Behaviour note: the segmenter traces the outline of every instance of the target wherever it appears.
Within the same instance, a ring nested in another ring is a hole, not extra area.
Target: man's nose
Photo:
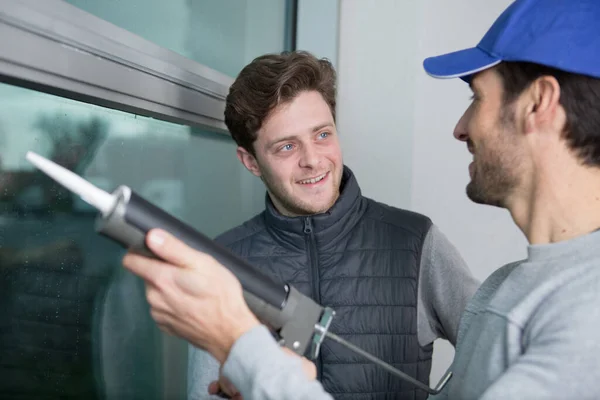
[[[300,159],[300,166],[304,168],[313,168],[317,166],[320,160],[320,155],[314,144],[306,144],[302,146],[302,151]]]
[[[469,138],[468,131],[468,123],[470,116],[470,107],[464,113],[459,120],[455,127],[453,134],[455,138],[460,141],[466,142]]]

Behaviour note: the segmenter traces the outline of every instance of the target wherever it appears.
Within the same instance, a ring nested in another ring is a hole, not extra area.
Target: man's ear
[[[240,161],[245,167],[249,171],[256,176],[258,177],[262,176],[256,158],[252,154],[242,147],[240,145],[237,149],[237,156]]]
[[[552,76],[542,76],[534,81],[530,86],[527,98],[526,123],[525,132],[531,132],[535,130],[542,131],[557,131],[562,132],[564,124],[564,115],[560,102],[561,88],[556,78]]]

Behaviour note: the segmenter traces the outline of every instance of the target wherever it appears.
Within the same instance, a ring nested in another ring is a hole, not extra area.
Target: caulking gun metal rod
[[[438,394],[451,377],[451,373],[446,374],[435,389],[433,389],[396,368],[372,355],[358,347],[336,335],[325,329],[321,326],[317,324],[315,327],[316,330],[322,333],[327,337],[357,353],[402,379],[411,383],[417,387],[431,394]]]

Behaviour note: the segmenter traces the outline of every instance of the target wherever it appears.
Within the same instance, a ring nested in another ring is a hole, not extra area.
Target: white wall
[[[298,0],[297,14],[296,41],[296,48],[299,50],[308,50],[316,56],[320,58],[324,57],[329,59],[337,69],[338,34],[339,35],[338,23],[340,0]]]
[[[414,210],[429,215],[457,247],[477,278],[484,279],[495,269],[505,263],[525,256],[525,241],[506,211],[473,204],[465,196],[465,186],[468,181],[467,165],[472,160],[464,145],[451,136],[455,124],[468,104],[470,93],[466,84],[459,80],[441,81],[428,77],[422,69],[422,61],[426,57],[475,45],[510,0],[422,0],[418,1],[379,0],[375,3],[359,0],[343,0],[340,7],[338,123],[346,162],[355,171],[365,195],[393,205]],[[433,386],[453,359],[453,348],[446,342],[438,341],[435,345],[434,363],[431,376]]]
[[[403,207],[410,207],[410,191],[412,156],[413,109],[416,67],[415,61],[418,42],[417,33],[418,22],[416,18],[419,1],[377,0],[373,2],[362,0],[342,0],[340,11],[340,27],[338,61],[338,125],[346,164],[352,168],[365,194],[387,203]]]

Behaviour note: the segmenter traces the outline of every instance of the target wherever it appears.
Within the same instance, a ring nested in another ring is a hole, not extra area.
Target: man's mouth
[[[307,185],[308,184],[314,184],[319,182],[326,178],[329,172],[328,172],[321,175],[311,178],[303,180],[297,181],[301,184]]]

